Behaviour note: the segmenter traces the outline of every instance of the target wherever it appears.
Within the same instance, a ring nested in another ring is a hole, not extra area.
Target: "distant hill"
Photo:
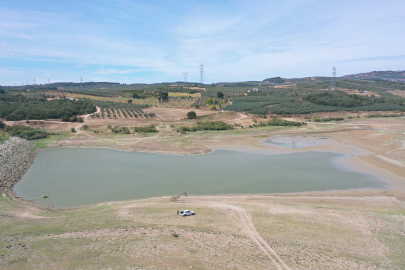
[[[263,81],[271,83],[285,83],[285,80],[279,77],[272,77],[274,78],[270,78],[263,80]]]
[[[394,81],[398,81],[405,82],[405,71],[371,71],[373,72],[362,73],[343,76],[340,78],[347,79],[361,79],[379,81],[377,80]]]

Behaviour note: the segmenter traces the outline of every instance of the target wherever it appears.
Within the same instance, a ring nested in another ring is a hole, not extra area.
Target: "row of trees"
[[[153,117],[156,115],[153,113],[146,114],[141,110],[144,108],[149,107],[149,105],[145,104],[127,103],[108,101],[92,100],[93,103],[101,109],[101,113],[98,116],[102,118],[106,117],[110,118],[111,117],[117,117],[117,113],[121,113],[124,118],[130,118],[135,117],[135,118],[143,116],[146,117]]]
[[[340,91],[336,91],[335,93],[325,92],[307,95],[302,99],[314,104],[332,106],[348,108],[352,108],[360,106],[365,106],[377,103],[383,103],[385,102],[384,98],[379,98],[373,97],[363,96],[352,94],[348,94],[344,92]]]
[[[307,92],[302,92],[287,89],[283,90],[269,91],[257,96],[246,96],[231,99],[232,104],[225,107],[225,110],[245,112],[253,114],[265,115],[268,114],[303,114],[323,112],[344,111],[380,111],[405,110],[405,99],[401,97],[386,93],[381,98],[355,95],[349,94],[339,91],[332,93],[323,91]]]

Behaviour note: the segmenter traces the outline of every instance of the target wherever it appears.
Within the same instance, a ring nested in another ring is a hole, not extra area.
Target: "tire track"
[[[251,216],[243,209],[236,206],[215,202],[197,202],[202,204],[207,205],[212,208],[218,208],[221,210],[232,210],[236,213],[239,218],[229,214],[228,212],[225,212],[232,220],[235,223],[240,227],[244,233],[256,243],[260,250],[262,250],[271,260],[273,264],[277,269],[282,270],[284,269],[291,270],[286,264],[274,250],[261,236],[254,227]]]

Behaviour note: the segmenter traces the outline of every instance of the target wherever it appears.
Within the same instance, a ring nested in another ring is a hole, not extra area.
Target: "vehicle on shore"
[[[180,213],[181,216],[188,216],[195,215],[195,212],[194,211],[186,210],[181,210]]]

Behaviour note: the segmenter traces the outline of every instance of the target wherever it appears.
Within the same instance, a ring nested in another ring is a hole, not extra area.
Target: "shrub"
[[[48,132],[41,130],[32,128],[27,126],[21,125],[14,125],[10,126],[6,125],[4,127],[4,131],[8,133],[12,136],[17,136],[26,139],[31,140],[44,138],[48,136]]]
[[[187,114],[187,119],[196,119],[197,117],[196,113],[193,111],[189,111]]]
[[[136,127],[134,128],[134,132],[143,133],[145,133],[158,132],[158,131],[155,127],[154,125],[149,125],[151,126],[143,127]]]
[[[71,130],[72,133],[76,132],[75,128],[72,127]]]
[[[215,105],[210,105],[210,110],[216,110],[217,109]]]
[[[283,120],[275,118],[272,119],[267,121],[261,121],[259,124],[259,126],[294,126],[301,127],[302,125],[306,125],[306,123],[304,122],[298,122]],[[250,125],[249,127],[251,127]]]
[[[76,122],[77,120],[77,116],[73,116],[72,119],[71,117],[69,121],[72,122]]]
[[[197,132],[195,131],[212,130],[224,130],[233,129],[233,126],[225,123],[226,122],[220,121],[208,121],[204,122],[197,122],[197,124],[196,126],[188,127],[181,127],[176,131],[183,133],[186,131]]]
[[[61,121],[65,122],[69,122],[70,118],[68,115],[64,115],[61,119]]]
[[[322,122],[337,121],[342,121],[345,119],[342,117],[329,117],[327,118],[314,118],[313,121],[316,122]]]

